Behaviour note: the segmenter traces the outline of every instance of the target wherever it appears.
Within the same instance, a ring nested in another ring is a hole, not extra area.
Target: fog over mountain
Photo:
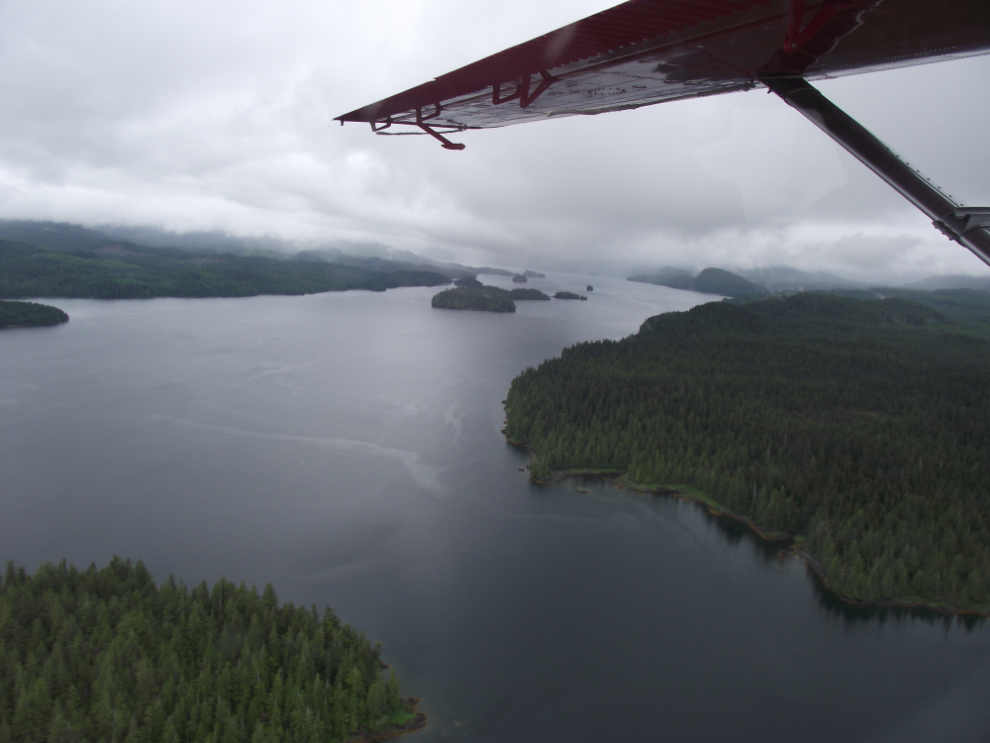
[[[186,246],[222,250],[232,237],[250,240],[259,251],[311,246],[384,245],[440,261],[624,274],[636,266],[720,266],[739,272],[781,265],[863,281],[913,281],[934,274],[990,276],[990,269],[935,231],[926,218],[783,102],[758,90],[593,117],[575,117],[461,135],[466,151],[446,152],[428,137],[374,137],[365,125],[339,126],[334,117],[613,5],[602,0],[547,0],[535,6],[518,0],[478,5],[444,0],[325,3],[309,0],[140,3],[42,1],[0,4],[0,105],[0,217],[117,226],[118,234],[151,224]],[[822,91],[965,205],[990,205],[985,124],[990,118],[990,97],[978,94],[990,76],[990,58],[982,57],[821,82]]]
[[[750,281],[765,287],[773,292],[791,290],[821,290],[863,287],[862,283],[823,271],[802,271],[798,269],[782,266],[775,266],[755,269],[739,270],[739,274]]]

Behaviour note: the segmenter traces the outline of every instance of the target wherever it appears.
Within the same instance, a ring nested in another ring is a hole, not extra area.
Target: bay
[[[710,297],[624,281],[559,274],[529,284],[551,292],[568,288],[588,295],[588,302],[520,302],[512,315],[434,310],[424,288],[236,299],[119,301],[45,300],[70,314],[67,326],[0,332],[0,557],[33,568],[45,560],[105,564],[113,554],[142,559],[159,580],[170,572],[188,584],[219,578],[276,586],[282,600],[329,606],[384,646],[385,659],[397,667],[405,693],[420,697],[431,723],[409,741],[597,741],[617,739],[691,741],[985,741],[990,735],[990,632],[986,624],[900,612],[852,612],[821,595],[804,567],[684,502],[638,495],[595,481],[536,486],[527,479],[525,454],[504,442],[502,401],[513,376],[578,341],[624,337],[651,314],[687,308]]]

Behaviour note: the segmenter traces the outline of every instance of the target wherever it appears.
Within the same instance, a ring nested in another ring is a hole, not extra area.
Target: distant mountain
[[[695,276],[688,274],[676,274],[652,283],[656,283],[678,289],[687,290],[693,290]]]
[[[767,289],[731,272],[716,268],[705,268],[696,277],[685,273],[679,273],[671,275],[645,275],[629,277],[629,280],[666,286],[673,288],[732,297],[764,295],[769,293]]]
[[[832,274],[822,271],[811,272],[783,266],[777,266],[736,271],[739,275],[754,283],[765,287],[774,293],[787,292],[797,292],[853,288],[863,287],[860,283]]]
[[[167,248],[156,248],[126,243],[112,243],[87,251],[60,251],[19,240],[0,239],[0,298],[61,297],[124,299],[163,297],[229,297],[262,295],[293,295],[354,289],[381,291],[402,286],[436,286],[450,283],[450,277],[425,269],[379,271],[357,266],[226,254],[196,253]]]
[[[260,255],[272,257],[299,249],[293,244],[274,237],[241,237],[217,231],[176,232],[157,227],[104,224],[93,229],[114,239],[142,244],[155,247],[176,249],[195,252],[221,253],[243,255]]]
[[[62,252],[89,252],[113,243],[114,239],[104,233],[78,225],[58,222],[26,220],[0,220],[0,239],[17,240]]]
[[[451,276],[423,262],[408,263],[376,258],[354,259],[355,263],[292,259],[286,252],[268,251],[263,255],[249,252],[238,253],[151,246],[74,224],[19,220],[0,220],[0,298],[40,297],[129,298],[172,297],[227,297],[266,294],[297,294],[354,289],[381,291],[402,286],[437,286],[451,283]]]
[[[488,267],[478,267],[470,269],[477,274],[497,275],[504,276],[510,276],[514,275],[513,272],[504,269]],[[457,265],[455,264],[436,264],[439,265]]]
[[[636,266],[629,269],[628,273],[634,276],[646,276],[655,279],[664,279],[680,275],[689,275],[693,277],[694,273],[694,268],[666,266],[658,268],[647,266]],[[649,283],[654,283],[654,281],[650,281]]]
[[[956,289],[971,289],[990,293],[990,276],[945,275],[931,277],[907,286],[911,288],[925,290]]]
[[[291,258],[300,261],[329,263],[339,265],[355,266],[381,272],[389,273],[397,271],[419,271],[426,270],[444,275],[452,279],[461,278],[474,275],[474,270],[466,267],[444,267],[411,254],[419,260],[397,260],[378,257],[364,257],[346,254],[336,249],[319,249],[317,250],[305,250],[295,253]]]
[[[410,251],[396,249],[386,245],[374,243],[347,243],[342,245],[330,246],[312,246],[301,249],[299,244],[292,244],[288,252],[294,253],[297,258],[322,260],[329,262],[340,262],[346,260],[372,260],[403,263],[408,265],[425,266],[437,266],[441,264],[418,255]]]
[[[760,295],[769,293],[767,289],[731,272],[716,268],[705,268],[694,278],[693,290],[704,293],[734,297]]]
[[[307,246],[273,237],[239,237],[220,232],[175,232],[156,227],[111,225],[104,225],[94,228],[68,223],[32,220],[0,220],[0,240],[16,240],[60,252],[94,252],[119,256],[156,254],[165,255],[161,251],[181,251],[194,254],[227,255],[316,262],[358,267],[381,273],[428,271],[454,279],[481,274],[514,275],[511,271],[496,268],[464,266],[456,263],[435,261],[405,250],[378,243],[343,243],[331,246],[325,245]]]
[[[898,298],[917,303],[928,305],[951,319],[958,329],[965,329],[975,332],[983,337],[990,337],[990,293],[967,288],[939,289],[931,291],[900,287],[870,287],[866,289],[848,289],[830,290],[830,294],[856,299],[871,300]]]
[[[244,255],[265,255],[269,257],[286,257],[283,248],[289,244],[273,238],[238,238],[219,233],[173,233],[158,228],[105,225],[94,228],[71,223],[31,220],[0,220],[0,239],[17,240],[60,252],[116,252],[101,249],[122,244],[132,251],[148,248],[179,250],[195,253],[222,253]]]
[[[510,276],[511,272],[498,269],[477,268],[453,263],[431,261],[408,251],[395,251],[392,258],[358,256],[345,253],[338,249],[311,249],[297,252],[293,257],[299,260],[325,262],[343,265],[358,266],[384,272],[399,270],[427,270],[447,276],[452,279],[471,277],[486,273],[499,273]]]

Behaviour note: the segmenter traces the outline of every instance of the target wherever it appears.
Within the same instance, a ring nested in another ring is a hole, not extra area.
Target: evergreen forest
[[[654,276],[644,275],[629,277],[630,281],[649,283],[685,290],[691,290],[702,293],[714,294],[732,297],[765,296],[769,293],[767,289],[731,272],[721,269],[709,267],[703,270],[695,276],[680,273]]]
[[[441,291],[432,297],[431,304],[433,308],[460,310],[477,310],[500,313],[509,313],[517,311],[509,291],[486,285],[480,286],[471,286],[455,287]]]
[[[550,296],[538,289],[530,288],[514,288],[508,291],[512,299],[516,301],[550,301]]]
[[[753,301],[712,303],[647,319],[637,334],[621,340],[579,344],[515,378],[507,397],[507,438],[530,446],[534,479],[576,471],[621,472],[630,481],[651,489],[679,492],[750,520],[769,537],[794,537],[796,547],[816,558],[823,570],[823,585],[844,597],[864,602],[922,603],[958,610],[990,611],[990,324],[990,295],[962,290],[930,293],[926,304],[897,297],[869,299],[814,293]]]
[[[540,290],[527,288],[515,288],[508,290],[479,283],[475,284],[462,284],[440,292],[432,297],[432,307],[445,309],[478,310],[494,312],[516,312],[515,301],[540,300],[547,300],[551,298]]]
[[[315,261],[223,254],[198,254],[175,249],[157,248],[134,244],[110,244],[83,249],[59,250],[14,240],[0,239],[0,298],[55,297],[112,299],[166,297],[236,297],[266,294],[293,295],[354,289],[381,291],[402,286],[435,286],[452,283],[449,277],[432,271],[410,269],[382,271],[364,267]]]
[[[115,558],[104,568],[79,570],[64,563],[41,565],[33,575],[9,562],[0,581],[0,742],[84,741],[112,743],[197,741],[296,742],[343,741],[358,732],[380,734],[418,719],[399,697],[399,683],[393,671],[384,678],[379,646],[339,620],[332,611],[281,604],[270,584],[261,592],[220,579],[211,588],[204,582],[190,590],[170,577],[158,586],[142,563]]]
[[[13,301],[6,301],[0,300],[0,328],[55,325],[68,322],[69,318],[65,312],[58,308],[33,302]]]

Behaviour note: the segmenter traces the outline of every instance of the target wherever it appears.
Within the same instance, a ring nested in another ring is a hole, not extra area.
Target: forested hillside
[[[110,244],[84,250],[54,250],[18,241],[0,240],[0,297],[71,297],[108,299],[166,297],[229,297],[274,294],[292,295],[353,289],[380,291],[401,286],[431,286],[449,284],[452,279],[441,274],[423,270],[378,271],[356,266],[332,264],[320,261],[285,260],[219,254],[199,255],[183,251],[130,244]]]
[[[641,275],[630,277],[630,281],[656,284],[673,288],[732,297],[757,296],[764,296],[768,294],[767,289],[729,271],[712,267],[703,269],[697,276],[681,273],[671,273],[652,275]]]
[[[379,650],[327,608],[322,612],[280,603],[270,584],[262,594],[220,579],[211,589],[204,582],[191,590],[170,578],[158,586],[143,565],[115,558],[106,568],[80,571],[63,563],[42,565],[32,577],[9,562],[0,583],[0,742],[45,741],[285,741],[309,742],[346,740],[358,730],[383,731],[416,718],[399,698],[399,683],[393,672],[383,678]]]
[[[709,500],[756,522],[763,531],[794,535],[824,565],[826,586],[847,597],[864,601],[922,601],[951,608],[990,608],[990,342],[949,313],[899,298],[870,301],[815,293],[744,304],[713,303],[648,319],[637,334],[623,340],[580,344],[514,379],[507,398],[507,437],[528,444],[534,452],[533,475],[539,479],[567,470],[613,470],[649,487],[702,491]]]

